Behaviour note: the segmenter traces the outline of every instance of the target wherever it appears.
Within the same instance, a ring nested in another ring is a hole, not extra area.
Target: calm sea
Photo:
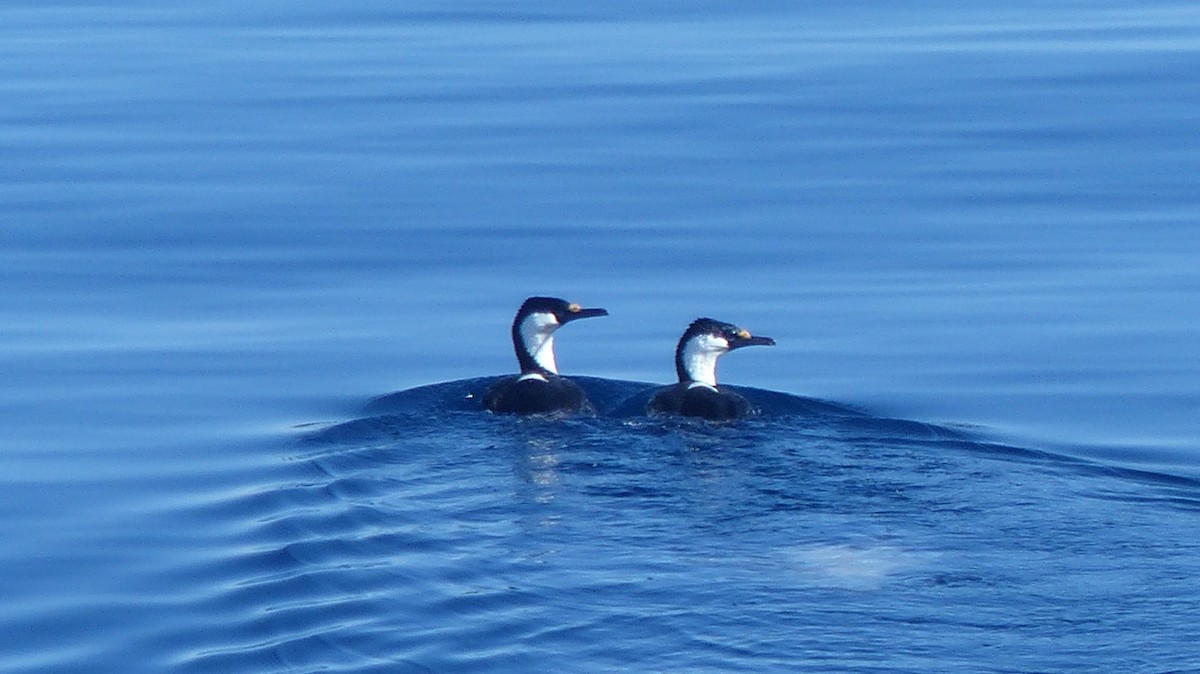
[[[0,7],[0,483],[0,672],[251,672],[1200,671],[1200,128],[1200,8],[1192,2],[646,3],[325,2],[9,2]],[[673,345],[692,318],[712,315],[778,341],[722,359],[721,381],[802,396],[812,409],[727,425],[616,418],[514,419],[444,408],[452,383],[393,396],[383,412],[368,401],[396,391],[515,370],[508,328],[518,303],[534,293],[561,296],[612,314],[563,329],[557,344],[562,372],[628,382],[671,382]]]

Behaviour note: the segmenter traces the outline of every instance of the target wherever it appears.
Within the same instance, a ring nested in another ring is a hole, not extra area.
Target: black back
[[[505,377],[494,384],[485,391],[483,400],[484,407],[492,412],[523,415],[536,414],[594,412],[594,409],[581,388],[570,380],[556,375],[544,374],[545,380],[534,377],[522,379],[518,376]]]
[[[647,412],[651,414],[671,414],[701,418],[714,421],[728,421],[753,414],[755,410],[746,398],[732,391],[716,389],[706,386],[691,386],[686,383],[680,383],[675,385],[659,389],[647,404]]]

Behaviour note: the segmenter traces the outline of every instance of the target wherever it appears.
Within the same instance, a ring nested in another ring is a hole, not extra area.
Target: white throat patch
[[[553,374],[558,374],[553,347],[553,333],[561,326],[554,314],[546,312],[534,312],[524,318],[519,327],[519,331],[525,348],[534,361],[542,368]]]
[[[715,371],[718,358],[729,350],[729,343],[725,338],[709,334],[701,334],[690,339],[685,345],[682,356],[683,366],[690,379],[694,382],[712,387],[716,387],[716,378]]]

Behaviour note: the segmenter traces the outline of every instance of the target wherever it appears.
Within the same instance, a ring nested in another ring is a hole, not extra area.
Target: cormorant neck
[[[728,351],[728,342],[724,339],[713,335],[701,334],[686,340],[681,340],[676,352],[676,369],[681,383],[695,383],[716,388],[716,367],[718,358]]]
[[[553,347],[553,334],[561,325],[552,313],[533,312],[513,324],[513,340],[517,358],[523,374],[533,373],[550,374],[558,374]]]

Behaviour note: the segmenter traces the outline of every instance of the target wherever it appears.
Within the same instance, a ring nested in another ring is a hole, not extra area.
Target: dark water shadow
[[[431,414],[453,411],[482,411],[482,394],[491,384],[507,375],[499,375],[451,381],[418,387],[384,395],[371,400],[362,410],[363,414],[373,416],[392,413]],[[570,378],[584,389],[597,411],[597,416],[626,418],[644,415],[646,404],[660,384],[584,376]],[[723,386],[744,396],[752,402],[762,417],[826,415],[840,417],[867,417],[867,413],[841,404],[779,392],[741,386]]]
[[[482,393],[505,374],[438,383],[391,393],[370,400],[355,418],[309,436],[319,442],[352,443],[358,441],[402,440],[419,427],[424,433],[448,425],[459,431],[489,433],[502,443],[505,436],[528,434],[540,424],[585,424],[601,432],[628,433],[631,425],[667,436],[675,432],[700,438],[750,433],[772,437],[810,438],[852,447],[906,447],[979,456],[1072,471],[1095,477],[1121,479],[1172,491],[1164,496],[1186,510],[1200,510],[1200,479],[1149,469],[1116,465],[1070,453],[996,442],[988,438],[985,429],[966,430],[928,422],[872,415],[869,411],[826,400],[743,386],[726,386],[749,399],[758,412],[754,417],[730,423],[713,423],[694,419],[647,417],[644,406],[661,384],[583,376],[571,378],[583,388],[597,409],[594,416],[524,419],[488,414],[482,409]]]

